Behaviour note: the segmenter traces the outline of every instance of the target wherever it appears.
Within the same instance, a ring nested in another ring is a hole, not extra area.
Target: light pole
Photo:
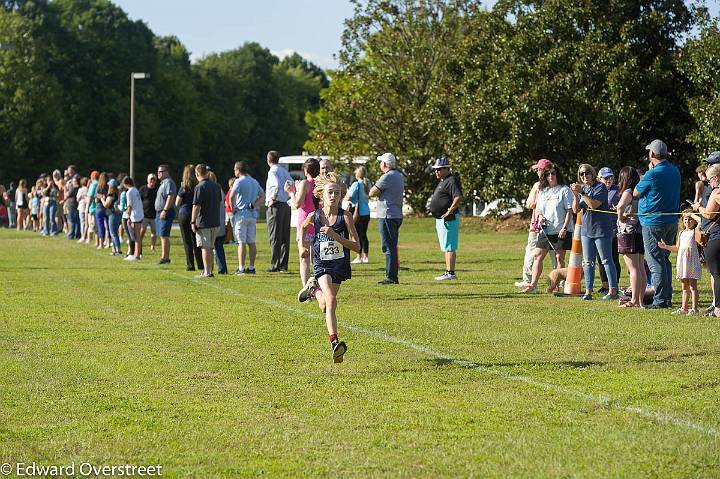
[[[150,78],[150,73],[137,73],[133,72],[131,75],[131,101],[130,124],[130,143],[129,158],[130,162],[129,173],[131,178],[135,179],[134,176],[134,108],[135,86],[135,80],[146,79]]]

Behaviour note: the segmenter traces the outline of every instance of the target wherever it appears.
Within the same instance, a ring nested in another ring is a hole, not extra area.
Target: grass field
[[[371,223],[371,264],[355,266],[352,279],[340,289],[339,330],[349,349],[343,364],[332,364],[323,319],[315,304],[299,304],[295,296],[300,285],[292,249],[291,273],[196,280],[185,270],[178,233],[174,232],[171,266],[157,266],[157,253],[133,264],[60,238],[43,238],[35,234],[0,230],[0,463],[162,465],[163,477],[690,477],[720,477],[720,324],[715,318],[674,316],[666,312],[620,310],[615,304],[543,295],[524,297],[514,293],[526,235],[486,233],[462,227],[457,282],[436,284],[432,278],[443,270],[431,220],[406,220],[401,230],[401,286],[375,286],[385,274],[376,225]],[[268,249],[264,226],[260,224],[258,270],[268,267]],[[704,272],[701,302],[708,304],[708,277]],[[227,247],[230,270],[237,266],[232,245]]]

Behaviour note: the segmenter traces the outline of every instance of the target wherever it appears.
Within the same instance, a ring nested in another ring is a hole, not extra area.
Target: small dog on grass
[[[568,268],[560,268],[551,271],[547,276],[548,284],[547,293],[553,293],[557,291],[562,292],[566,278],[567,278]],[[581,280],[583,276],[581,272]]]

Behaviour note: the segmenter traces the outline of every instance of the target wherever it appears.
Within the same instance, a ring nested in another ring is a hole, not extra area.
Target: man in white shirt
[[[288,268],[290,241],[291,208],[288,203],[289,195],[284,188],[285,183],[292,184],[293,181],[288,171],[278,165],[279,152],[272,150],[267,153],[267,163],[270,168],[266,183],[266,199],[267,213],[266,217],[271,251],[271,264],[267,272],[286,272]]]

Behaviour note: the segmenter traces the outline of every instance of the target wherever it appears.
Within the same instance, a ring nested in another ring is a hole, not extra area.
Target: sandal
[[[627,301],[619,305],[619,307],[626,308],[631,308],[638,307],[638,305],[631,301]]]

